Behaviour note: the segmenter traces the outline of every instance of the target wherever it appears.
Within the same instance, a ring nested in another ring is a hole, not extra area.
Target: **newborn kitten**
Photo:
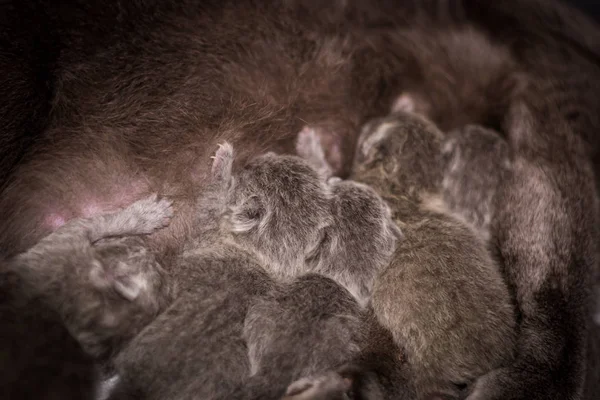
[[[511,167],[511,157],[509,145],[497,132],[477,125],[468,125],[462,129],[449,132],[444,139],[442,149],[444,175],[442,181],[442,193],[444,202],[450,210],[463,218],[466,223],[473,227],[476,231],[486,242],[490,240],[490,227],[496,211],[495,203],[497,190],[510,173]]]
[[[220,226],[229,182],[224,182],[223,175],[229,176],[231,164],[224,161],[228,153],[221,148],[215,155],[208,184],[201,197],[197,199],[193,222],[197,229],[190,233],[182,252],[176,258],[172,270],[172,280],[176,291],[174,300],[167,309],[134,338],[115,360],[116,369],[120,378],[108,399],[114,400],[119,399],[228,399],[234,391],[244,384],[250,373],[247,345],[243,337],[243,327],[248,309],[254,301],[277,288],[275,283],[264,270],[259,259],[230,240],[228,231]]]
[[[255,158],[233,175],[233,148],[226,143],[215,153],[210,186],[198,201],[195,224],[200,230],[193,234],[173,270],[179,296],[167,310],[148,326],[116,359],[121,379],[110,399],[120,399],[137,396],[152,399],[222,398],[227,399],[279,399],[293,380],[331,369],[358,356],[370,328],[363,323],[364,311],[350,293],[332,279],[318,274],[306,274],[305,258],[323,253],[316,249],[324,242],[325,228],[334,222],[331,189],[308,163],[297,157],[286,157],[269,154]],[[389,210],[377,197],[371,216],[380,216],[379,231],[388,234]],[[393,249],[393,234],[389,233],[390,239],[385,244]],[[369,239],[379,238],[381,234],[374,231]],[[176,377],[168,371],[177,371]]]
[[[250,306],[244,325],[244,337],[247,342],[252,376],[229,398],[244,400],[280,399],[285,394],[287,386],[301,378],[322,373],[350,361],[359,355],[365,346],[369,331],[364,310],[348,291],[328,277],[316,274],[305,274],[282,286],[280,290],[258,300]],[[349,391],[351,386],[340,388],[343,392]]]
[[[229,200],[230,211],[225,217],[236,243],[260,254],[262,259],[278,278],[294,277],[309,271],[330,277],[348,289],[361,304],[366,305],[369,300],[373,282],[380,269],[388,263],[401,233],[392,219],[389,207],[372,188],[357,182],[341,180],[337,178],[326,180],[328,171],[323,152],[315,153],[315,132],[305,130],[299,134],[297,149],[307,159],[270,153],[254,158],[237,174],[231,177]]]
[[[443,202],[437,202],[441,212],[451,212],[475,230],[486,242],[490,240],[490,226],[496,211],[496,194],[501,184],[509,176],[511,169],[511,152],[508,143],[497,131],[477,125],[468,125],[460,129],[454,129],[445,135],[442,142],[441,159],[442,176],[441,193]],[[397,112],[403,112],[419,114],[430,120],[420,109],[419,100],[414,95],[402,94],[392,109]]]
[[[251,399],[280,398],[283,383],[322,372],[358,357],[371,329],[357,300],[363,305],[367,303],[375,273],[388,262],[400,232],[392,221],[389,208],[371,188],[361,184],[336,180],[325,181],[322,172],[300,158],[269,153],[253,159],[236,174],[225,180],[224,186],[228,187],[228,209],[221,224],[231,232],[232,240],[238,245],[260,256],[263,265],[282,283],[279,290],[259,299],[249,307],[244,326],[244,336],[247,341],[252,377],[230,398]],[[231,171],[234,157],[232,147],[224,144],[215,159],[230,163],[222,167],[224,171]],[[338,385],[339,390],[348,391],[352,386]],[[406,388],[406,379],[397,385]],[[304,137],[300,134],[299,149]],[[407,388],[402,393],[411,393]]]
[[[369,302],[374,281],[379,271],[388,264],[396,245],[396,241],[402,238],[402,232],[393,221],[390,208],[380,196],[370,187],[355,181],[345,180],[331,176],[332,170],[326,160],[325,153],[315,129],[305,128],[299,134],[297,144],[297,152],[319,172],[322,178],[326,178],[332,194],[331,206],[333,223],[325,228],[322,242],[307,260],[308,267],[311,271],[332,277],[347,288],[364,307]]]
[[[21,278],[29,295],[42,297],[47,304],[62,317],[67,328],[88,354],[100,358],[109,356],[135,335],[164,308],[170,299],[171,293],[166,274],[151,252],[147,250],[142,239],[133,235],[149,234],[167,225],[172,215],[171,202],[164,199],[158,200],[155,194],[116,212],[85,219],[81,218],[72,220],[44,238],[27,251],[14,257],[9,263],[9,269]]]
[[[413,114],[398,112],[388,117],[374,120],[365,127],[359,139],[358,149],[351,178],[371,185],[391,206],[396,220],[404,233],[405,239],[399,242],[391,263],[380,275],[374,286],[372,304],[379,321],[392,332],[398,344],[405,347],[409,363],[412,367],[418,398],[450,397],[458,398],[462,387],[487,372],[510,361],[513,357],[516,321],[507,286],[486,248],[484,241],[461,221],[439,209],[440,201],[433,197],[441,192],[442,174],[440,155],[443,138],[442,133],[431,123]]]
[[[590,314],[592,304],[591,285],[594,270],[597,264],[597,200],[585,194],[593,191],[593,172],[587,162],[586,145],[574,134],[576,126],[562,115],[559,108],[565,103],[556,103],[539,94],[535,86],[523,99],[514,103],[505,121],[505,128],[513,153],[510,173],[499,188],[495,205],[497,214],[493,221],[493,233],[499,256],[504,262],[505,276],[514,293],[519,316],[518,353],[511,363],[495,370],[477,380],[469,397],[470,400],[517,398],[545,399],[550,398],[598,398],[593,392],[583,393],[584,387],[592,391],[597,378],[593,376],[595,348],[590,346],[595,341]],[[591,368],[588,382],[582,383],[587,368]]]

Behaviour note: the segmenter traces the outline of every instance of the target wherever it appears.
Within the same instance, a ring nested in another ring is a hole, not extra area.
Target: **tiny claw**
[[[148,198],[148,200],[152,201],[156,201],[158,197],[158,193],[152,193]]]

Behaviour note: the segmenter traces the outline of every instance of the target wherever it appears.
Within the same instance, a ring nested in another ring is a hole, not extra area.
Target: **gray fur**
[[[307,267],[310,271],[331,277],[349,290],[362,305],[366,305],[370,300],[374,280],[383,267],[387,265],[395,248],[397,240],[402,238],[402,233],[392,219],[390,208],[380,196],[369,186],[357,182],[331,177],[332,170],[328,165],[318,135],[313,129],[305,128],[299,135],[297,146],[298,153],[320,172],[322,178],[326,178],[332,195],[331,208],[333,223],[324,229],[321,243],[307,259]]]
[[[453,131],[447,134],[442,145],[442,150],[444,174],[442,181],[442,197],[448,208],[463,218],[487,242],[490,238],[492,221],[496,213],[495,204],[497,190],[510,173],[511,165],[511,156],[508,143],[495,131],[475,125],[469,125],[462,129]]]
[[[596,267],[597,248],[596,243],[597,200],[589,194],[594,191],[593,174],[585,154],[585,145],[572,131],[576,125],[563,118],[556,108],[557,104],[536,94],[539,89],[533,85],[531,95],[514,104],[506,122],[506,129],[514,156],[512,172],[499,188],[496,203],[497,214],[493,227],[500,256],[504,261],[507,281],[514,289],[520,319],[517,358],[509,365],[491,372],[477,381],[469,400],[517,398],[545,398],[575,399],[596,397],[593,387],[598,383],[594,369],[597,364],[597,332],[590,317],[592,308],[591,284]]]
[[[362,305],[366,305],[370,300],[374,281],[381,270],[388,264],[395,249],[397,240],[402,238],[402,233],[393,221],[389,207],[370,187],[353,181],[340,181],[332,184],[334,224],[325,230],[325,239],[307,263],[310,270],[333,278],[349,290]]]
[[[367,339],[368,330],[364,321],[364,311],[349,292],[329,278],[315,274],[306,274],[284,286],[280,292],[260,300],[250,307],[244,326],[244,336],[247,340],[251,363],[251,376],[244,386],[231,398],[236,399],[280,399],[285,392],[287,385],[300,378],[322,373],[348,362],[359,355]],[[350,390],[350,386],[338,389],[344,393]]]
[[[304,129],[299,136],[297,148],[308,160],[293,156],[284,156],[271,153],[254,158],[241,171],[230,178],[228,208],[224,218],[234,241],[239,245],[259,254],[264,264],[278,277],[296,277],[308,271],[330,277],[348,289],[363,306],[369,301],[372,285],[376,275],[388,262],[401,232],[392,220],[390,209],[374,190],[360,183],[335,179],[326,179],[330,173],[315,134]],[[233,156],[227,156],[229,163],[233,162]]]
[[[285,400],[355,399],[374,400],[413,400],[415,396],[414,388],[410,379],[410,371],[402,350],[394,343],[394,339],[388,330],[382,327],[373,314],[371,309],[363,316],[362,325],[367,339],[359,354],[350,361],[320,374],[305,376],[291,384],[286,391]]]
[[[22,278],[31,296],[41,296],[63,319],[68,329],[88,354],[97,357],[104,357],[117,350],[122,343],[134,336],[166,306],[171,294],[166,274],[151,252],[147,250],[142,239],[133,235],[148,234],[167,225],[172,215],[171,201],[157,199],[154,195],[134,203],[123,210],[86,219],[75,219],[44,238],[29,250],[15,257],[8,267]]]
[[[224,143],[215,154],[208,188],[198,201],[195,222],[199,228],[186,245],[173,275],[179,295],[172,305],[143,331],[118,357],[116,362],[120,380],[111,399],[123,399],[137,396],[146,399],[279,399],[294,380],[330,370],[359,356],[368,342],[369,325],[364,323],[365,312],[350,293],[331,279],[317,274],[306,274],[304,258],[313,253],[323,237],[323,227],[334,222],[330,190],[311,166],[300,158],[267,154],[253,159],[239,171],[233,174],[233,147]],[[380,199],[375,205],[386,211]],[[277,248],[277,242],[286,245]]]
[[[388,117],[375,120],[367,125],[360,136],[352,179],[365,182],[375,188],[391,206],[396,220],[406,237],[399,242],[392,261],[375,282],[372,302],[375,313],[382,324],[391,331],[398,344],[405,347],[409,363],[412,367],[418,398],[437,396],[459,397],[459,386],[468,384],[484,373],[509,362],[513,356],[516,322],[507,286],[480,237],[458,219],[439,209],[440,201],[434,197],[440,193],[443,171],[440,153],[443,135],[433,124],[414,114],[399,112]]]
[[[296,156],[286,156],[268,153],[253,159],[231,178],[231,188],[227,202],[229,209],[224,218],[233,239],[239,245],[257,252],[274,275],[281,278],[297,276],[305,271],[305,257],[319,245],[324,228],[334,223],[331,213],[331,193],[326,183],[308,163]]]
[[[324,5],[322,1],[263,2],[239,0],[234,2],[185,0],[174,2],[108,0],[104,2],[71,1],[58,7],[47,1],[28,2],[9,0],[3,18],[7,38],[2,45],[3,82],[2,173],[11,173],[0,197],[0,248],[5,256],[23,251],[49,232],[44,218],[52,212],[66,219],[78,216],[91,199],[101,211],[124,204],[148,191],[161,190],[177,201],[178,215],[170,226],[149,239],[154,249],[167,256],[184,240],[191,225],[190,206],[205,170],[189,170],[195,159],[207,155],[216,141],[230,140],[249,157],[268,149],[292,151],[296,132],[305,121],[335,131],[345,168],[354,148],[356,127],[372,116],[384,114],[397,94],[409,91],[433,100],[436,124],[448,129],[474,122],[496,126],[506,103],[501,85],[516,67],[548,84],[537,96],[561,101],[561,108],[554,110],[574,122],[569,135],[587,141],[587,154],[573,153],[577,163],[585,162],[588,153],[597,157],[599,141],[599,30],[591,20],[555,0],[486,1],[335,1]],[[73,397],[59,394],[67,387],[77,387],[72,371],[82,369],[68,343],[52,334],[45,320],[11,320],[24,309],[11,310],[2,304],[2,333],[8,339],[2,354],[19,353],[3,361],[2,370],[15,372],[1,382],[13,398]],[[580,370],[572,367],[573,347],[579,355],[582,338],[566,328],[559,346],[549,341],[542,344],[555,352],[558,365],[551,369],[533,363],[527,369],[552,371],[521,393],[520,398],[551,398],[553,393],[545,380],[554,378],[569,396],[575,396],[582,383]],[[556,187],[587,202],[594,195],[583,181],[573,186],[581,171],[552,169]],[[587,285],[574,285],[563,303],[552,303],[561,313],[584,296]],[[569,278],[588,268],[583,262],[570,262],[559,275]],[[555,129],[545,129],[531,141],[543,145],[555,141]],[[576,225],[588,223],[589,208],[583,207],[571,211]],[[573,233],[575,243],[585,243],[587,228]],[[149,186],[132,190],[131,181],[138,179]],[[40,344],[35,354],[28,352],[34,342]],[[579,248],[573,247],[571,254],[580,259]],[[39,368],[43,357],[54,360]],[[70,371],[59,377],[57,370]],[[564,326],[577,324],[567,319]]]

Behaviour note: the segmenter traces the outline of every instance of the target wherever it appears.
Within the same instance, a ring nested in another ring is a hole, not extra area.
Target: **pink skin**
[[[413,97],[410,94],[404,93],[397,98],[393,103],[391,111],[392,113],[400,111],[409,112],[415,112],[415,105]]]
[[[47,213],[43,220],[45,227],[52,231],[56,230],[73,218],[82,217],[87,218],[104,213],[116,210],[129,205],[147,195],[150,186],[144,181],[139,179],[129,183],[128,185],[119,185],[113,193],[104,194],[100,196],[90,196],[78,202],[76,206],[62,212],[53,210]]]
[[[326,152],[326,157],[329,163],[334,166],[334,169],[338,171],[342,169],[343,160],[342,157],[342,153],[339,142],[339,138],[335,138],[335,141],[330,141],[330,146]]]
[[[44,219],[44,225],[46,226],[53,231],[64,225],[67,221],[67,219],[61,215],[56,213],[49,213]]]
[[[84,203],[83,207],[82,207],[80,215],[83,217],[88,218],[101,213],[102,209],[102,207],[98,205],[99,204],[93,201],[91,201],[87,203]]]
[[[313,130],[319,138],[319,141],[324,151],[326,161],[333,171],[334,176],[342,169],[343,159],[340,141],[341,141],[341,137],[320,127],[310,126],[305,126],[300,134],[308,130]]]

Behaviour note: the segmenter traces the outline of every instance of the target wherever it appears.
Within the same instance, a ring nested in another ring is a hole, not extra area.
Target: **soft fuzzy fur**
[[[533,294],[537,308],[524,314],[524,330],[530,324],[554,327],[540,343],[522,339],[520,364],[504,376],[516,376],[528,364],[541,372],[512,387],[513,398],[549,398],[558,390],[564,398],[577,399],[582,391],[591,270],[596,267],[591,255],[595,247],[596,205],[591,158],[598,158],[600,59],[600,30],[580,14],[554,1],[538,0],[490,2],[486,0],[440,1],[336,1],[323,8],[322,2],[293,0],[266,3],[255,1],[110,1],[99,4],[75,0],[56,6],[52,1],[2,3],[0,59],[4,74],[1,136],[3,188],[0,198],[0,247],[4,257],[23,251],[68,220],[130,203],[155,190],[172,197],[179,212],[169,227],[151,236],[150,245],[159,252],[166,268],[191,228],[192,203],[207,174],[195,161],[208,155],[216,143],[228,138],[246,157],[268,149],[292,151],[295,135],[306,122],[330,130],[332,164],[342,171],[348,168],[360,125],[371,117],[386,114],[398,96],[407,91],[419,98],[437,124],[445,128],[457,128],[466,122],[488,124],[500,130],[512,96],[524,90],[520,80],[524,75],[535,121],[528,130],[503,129],[517,152],[522,171],[499,197],[505,204],[502,238],[527,237],[515,248],[502,251],[517,292]],[[35,390],[64,399],[75,384],[70,364],[84,362],[52,315],[44,312],[36,320],[35,311],[19,302],[16,296],[1,307],[2,331],[15,340],[2,341],[17,349],[40,344],[36,362],[54,367],[37,368],[33,362],[7,357],[1,369],[14,371],[1,382],[12,398],[35,397]],[[519,188],[543,178],[546,206],[558,205],[561,213],[537,218]],[[525,222],[542,225],[572,245],[550,247],[546,259],[531,259],[534,248],[548,248],[548,238],[536,235],[541,226],[522,226]],[[546,359],[530,358],[532,348],[543,349]],[[3,279],[4,292],[14,292],[9,279]],[[25,375],[40,385],[22,385]],[[66,347],[59,360],[51,350]],[[529,221],[519,218],[520,212],[533,216]]]

